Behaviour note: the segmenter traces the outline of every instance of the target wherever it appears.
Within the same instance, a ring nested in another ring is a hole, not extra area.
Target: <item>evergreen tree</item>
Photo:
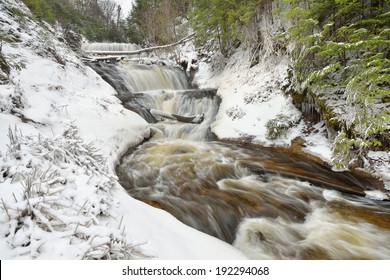
[[[193,28],[197,31],[197,39],[198,44],[203,45],[209,40],[215,41],[218,43],[220,51],[226,56],[231,45],[234,40],[240,39],[240,29],[244,26],[257,14],[259,6],[263,1],[247,0],[194,0],[194,8],[191,16]]]
[[[118,42],[126,40],[123,30],[122,22],[118,21],[118,14],[120,11],[117,4],[111,0],[22,0],[30,9],[32,13],[37,19],[46,21],[52,24],[59,23],[65,30],[72,30],[82,34],[90,40],[97,41],[116,41]]]
[[[33,15],[39,19],[48,21],[48,22],[52,23],[56,20],[54,16],[53,11],[49,4],[49,1],[45,0],[23,0],[23,1],[29,8],[33,14]]]
[[[320,93],[325,89],[343,85],[345,100],[352,110],[351,114],[343,120],[343,124],[334,144],[334,164],[343,169],[353,157],[351,151],[357,151],[362,158],[369,148],[382,145],[380,140],[384,135],[389,133],[390,116],[388,111],[379,109],[383,99],[390,94],[389,86],[390,76],[390,32],[389,28],[390,24],[390,1],[330,0],[321,1],[317,0],[298,1],[294,0],[287,0],[291,6],[285,14],[294,24],[286,34],[289,41],[295,45],[293,53],[294,65],[294,70],[298,83],[303,85],[304,90]]]

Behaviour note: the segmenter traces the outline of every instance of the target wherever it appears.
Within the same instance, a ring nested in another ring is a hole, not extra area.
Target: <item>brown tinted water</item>
[[[123,185],[133,197],[169,212],[184,223],[235,245],[251,258],[274,259],[373,259],[390,258],[390,203],[385,201],[373,201],[364,197],[366,191],[376,187],[369,178],[348,173],[336,173],[326,166],[296,154],[273,148],[249,147],[216,142],[205,142],[165,138],[150,140],[137,148],[129,155],[124,157],[118,169],[118,174]]]
[[[376,180],[359,174],[333,172],[329,167],[309,158],[282,148],[267,148],[205,141],[212,139],[209,126],[214,122],[221,100],[213,90],[190,91],[184,74],[165,67],[132,65],[125,62],[111,65],[92,65],[102,76],[116,88],[125,107],[138,113],[151,123],[158,122],[150,113],[150,108],[180,115],[205,115],[202,124],[185,124],[172,121],[165,121],[151,124],[154,135],[152,139],[129,151],[121,160],[117,170],[121,183],[132,197],[169,212],[187,225],[231,243],[251,258],[260,259],[390,259],[390,201],[375,201],[365,198],[365,191],[379,188]]]

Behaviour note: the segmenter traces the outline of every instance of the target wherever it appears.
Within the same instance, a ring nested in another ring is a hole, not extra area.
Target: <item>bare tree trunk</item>
[[[121,14],[121,7],[119,4],[117,7],[117,26],[119,27],[120,26]]]

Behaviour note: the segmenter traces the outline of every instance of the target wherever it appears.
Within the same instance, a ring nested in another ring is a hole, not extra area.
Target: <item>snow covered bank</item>
[[[231,246],[188,227],[165,212],[153,208],[129,197],[118,183],[113,169],[120,155],[130,146],[139,143],[150,133],[148,124],[136,114],[125,110],[115,96],[115,91],[94,72],[83,64],[66,44],[60,33],[48,26],[43,27],[32,20],[30,12],[20,1],[3,0],[0,4],[0,33],[2,40],[1,56],[7,64],[0,71],[0,165],[0,259],[62,259],[101,258],[140,258],[151,256],[166,259],[180,258],[185,259],[241,259],[245,257]]]
[[[199,61],[199,70],[196,74],[194,81],[199,87],[206,87],[218,88],[218,93],[222,98],[222,103],[216,120],[212,125],[212,131],[221,139],[243,140],[267,146],[289,146],[294,139],[301,137],[303,151],[312,154],[326,162],[332,164],[332,154],[331,147],[333,139],[329,139],[327,128],[323,120],[315,124],[304,121],[302,114],[293,104],[292,99],[283,92],[283,88],[288,84],[288,67],[289,61],[286,56],[271,56],[263,59],[252,68],[250,58],[245,50],[239,49],[226,61],[218,53]],[[366,170],[382,179],[386,188],[390,191],[390,179],[388,175],[390,171],[389,152],[370,152],[367,158]],[[390,192],[382,193],[383,198],[390,197]]]
[[[223,99],[217,118],[211,129],[220,139],[244,139],[249,140],[253,143],[269,146],[274,145],[288,146],[294,138],[303,136],[313,152],[323,157],[325,161],[330,161],[330,143],[326,138],[326,131],[320,123],[315,135],[303,135],[306,126],[302,119],[302,114],[293,104],[291,99],[282,92],[287,83],[288,58],[284,56],[270,57],[250,68],[250,59],[245,51],[239,50],[227,61],[225,66],[217,66],[223,70],[211,70],[210,63],[199,62],[199,70],[194,81],[198,86],[218,88],[218,93]],[[214,60],[213,64],[222,64]]]

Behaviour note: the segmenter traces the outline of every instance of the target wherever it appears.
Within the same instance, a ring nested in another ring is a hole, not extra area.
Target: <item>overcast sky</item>
[[[133,0],[112,0],[115,2],[119,4],[120,6],[121,4],[122,9],[122,13],[124,17],[126,17],[131,9],[132,3],[135,1]]]

